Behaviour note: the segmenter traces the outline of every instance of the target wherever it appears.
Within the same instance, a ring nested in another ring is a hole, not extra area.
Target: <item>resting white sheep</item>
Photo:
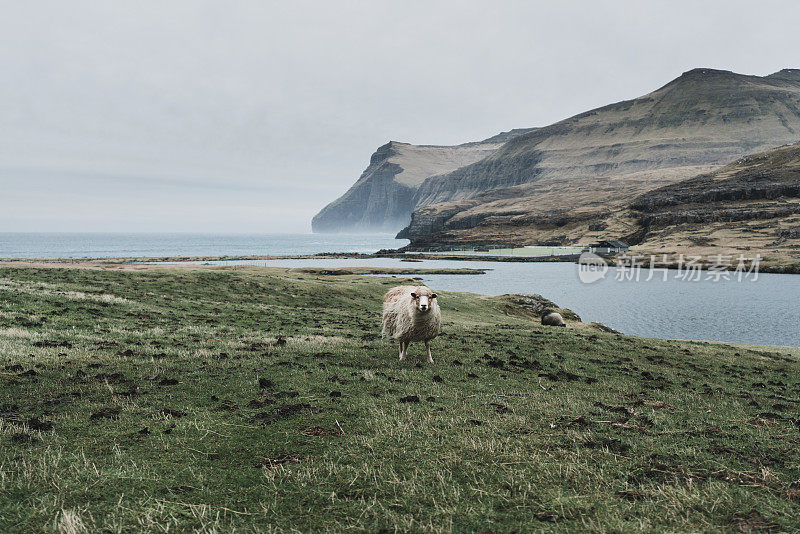
[[[383,306],[382,336],[398,340],[400,344],[399,360],[404,360],[409,343],[413,341],[424,341],[427,352],[427,362],[433,363],[430,346],[430,340],[436,337],[440,332],[441,312],[436,300],[437,295],[425,286],[397,286],[388,291],[385,296]]]
[[[542,313],[541,320],[541,325],[552,326],[566,327],[566,323],[560,313],[550,310],[546,310]]]

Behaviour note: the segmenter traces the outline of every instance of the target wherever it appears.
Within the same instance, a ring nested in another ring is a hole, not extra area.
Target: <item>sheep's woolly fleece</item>
[[[393,338],[402,342],[425,341],[432,339],[439,334],[441,321],[441,312],[436,299],[430,299],[430,311],[422,313],[417,310],[416,305],[411,293],[430,296],[434,293],[426,286],[398,286],[388,291],[385,296],[383,307],[383,323],[382,336]]]

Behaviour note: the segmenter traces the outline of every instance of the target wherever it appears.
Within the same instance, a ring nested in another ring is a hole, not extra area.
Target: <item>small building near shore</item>
[[[594,254],[614,254],[627,252],[629,248],[628,244],[622,241],[616,240],[603,240],[588,246]]]

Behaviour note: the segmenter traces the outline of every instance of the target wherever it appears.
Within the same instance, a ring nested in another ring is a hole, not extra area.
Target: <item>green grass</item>
[[[504,298],[439,292],[444,318],[443,334],[434,341],[434,365],[423,364],[423,347],[411,344],[411,361],[398,362],[394,345],[378,337],[381,295],[400,279],[346,276],[329,277],[253,268],[232,270],[160,270],[121,272],[78,269],[0,269],[0,532],[83,531],[434,531],[727,531],[800,528],[799,367],[797,357],[768,349],[636,338],[581,329],[543,328]]]

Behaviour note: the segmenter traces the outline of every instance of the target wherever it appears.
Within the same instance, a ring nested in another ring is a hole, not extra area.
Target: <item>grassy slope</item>
[[[431,531],[626,530],[692,530],[800,527],[799,378],[797,356],[724,345],[642,339],[575,329],[544,329],[510,307],[507,300],[459,293],[439,293],[445,316],[443,335],[434,343],[435,365],[396,361],[395,348],[378,338],[381,294],[398,280],[343,276],[330,278],[252,269],[119,272],[72,269],[1,269],[0,286],[0,532],[16,532],[79,525],[110,530],[290,530],[427,530]],[[421,402],[400,402],[413,394]]]
[[[717,254],[745,254],[748,258],[759,254],[764,258],[763,264],[773,271],[800,273],[800,238],[783,236],[781,232],[800,226],[800,213],[790,213],[800,209],[800,199],[797,191],[800,184],[800,144],[796,143],[741,158],[718,170],[648,192],[634,201],[629,209],[613,216],[637,220],[638,231],[644,231],[644,238],[634,250],[645,255],[666,254],[676,260],[679,254],[708,257]],[[778,215],[772,210],[782,210],[783,214]]]

